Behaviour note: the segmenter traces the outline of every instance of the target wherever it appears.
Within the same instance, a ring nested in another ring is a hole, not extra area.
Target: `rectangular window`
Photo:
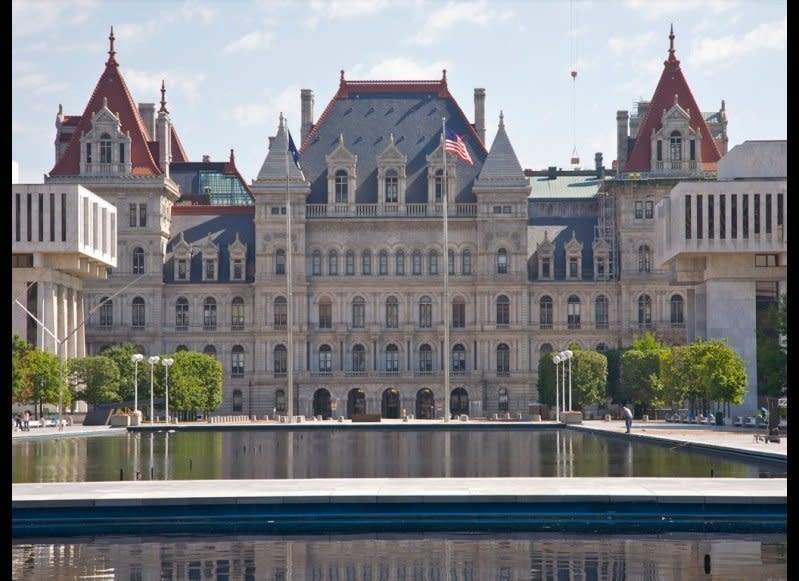
[[[333,276],[338,275],[338,255],[334,253],[329,255],[328,264],[328,274]]]
[[[696,144],[695,140],[690,140],[689,143],[689,152],[691,162],[696,160]]]
[[[365,322],[365,304],[362,302],[357,302],[352,304],[352,324],[353,328],[364,328]]]
[[[731,239],[737,239],[737,226],[738,222],[737,209],[737,194],[731,194],[731,209],[730,214],[731,222],[730,227]]]
[[[398,308],[400,306],[396,303],[387,303],[386,308],[386,327],[391,328],[398,328]]]
[[[49,197],[49,217],[50,241],[53,242],[55,241],[55,215],[56,211],[55,204],[55,194],[50,192]]]
[[[350,252],[345,255],[345,271],[346,275],[355,275],[354,257],[353,253]]]
[[[147,205],[143,203],[139,205],[139,227],[143,228],[147,226]]]
[[[312,257],[312,275],[317,276],[321,275],[321,255],[315,253]]]
[[[404,270],[404,266],[405,262],[404,260],[405,256],[401,253],[396,255],[395,268],[395,274],[399,275],[403,275],[405,274]]]
[[[15,239],[18,243],[21,239],[21,225],[20,221],[21,217],[21,196],[18,192],[15,196]]]
[[[214,280],[215,276],[215,261],[208,259],[204,261],[205,265],[205,280]]]
[[[777,195],[777,227],[783,226],[783,194],[779,193]]]
[[[180,280],[187,280],[187,261],[184,259],[178,259],[177,262],[177,278]]]
[[[83,231],[84,245],[89,246],[89,228],[90,224],[89,219],[89,202],[88,198],[83,198]]]
[[[541,279],[549,279],[551,276],[550,271],[551,273],[551,263],[550,258],[541,258]]]
[[[644,206],[645,209],[644,216],[647,219],[652,219],[653,217],[653,201],[651,200],[646,200]]]
[[[412,256],[412,275],[422,275],[422,256],[418,253],[414,253]]]
[[[424,302],[419,304],[419,326],[422,328],[432,328],[432,304],[428,302]]]
[[[91,143],[86,143],[86,163],[91,165],[92,161],[92,150]]]
[[[753,232],[756,236],[760,234],[760,220],[761,216],[760,207],[760,194],[754,194],[754,210],[753,208],[754,216],[753,214],[754,222]]]
[[[450,251],[449,253],[448,251],[448,275],[454,275],[455,273],[455,260],[454,253]]]
[[[707,195],[707,213],[708,217],[707,234],[708,239],[713,239],[715,235],[715,220],[714,195]]]
[[[119,146],[119,163],[121,164],[125,163],[125,147],[124,143],[120,143]]]
[[[129,206],[129,226],[134,229],[137,225],[137,204],[131,203]]]
[[[742,194],[742,239],[749,239],[749,194]]]
[[[98,208],[98,204],[96,203],[92,203],[92,245],[94,249],[98,248],[98,235],[99,225]]]
[[[332,328],[332,303],[319,303],[319,328]]]
[[[663,159],[662,146],[662,140],[658,140],[656,143],[656,160],[658,161],[662,161]]]
[[[722,194],[719,197],[719,239],[726,239],[726,196]]]
[[[686,195],[684,199],[685,217],[685,239],[690,240],[692,236],[691,207],[691,195]]]
[[[272,216],[273,215],[285,215],[286,213],[286,207],[284,206],[276,206],[270,208]]]
[[[465,252],[462,257],[462,275],[472,275],[471,262],[471,255],[469,252]]]
[[[429,259],[428,273],[431,275],[438,275],[438,254],[434,252],[430,254]]]
[[[362,255],[362,275],[371,275],[371,253],[366,253]]]
[[[379,275],[388,275],[388,255],[382,252],[379,256]]]
[[[243,280],[243,271],[244,273],[243,264],[243,259],[234,259],[233,264],[233,280]]]
[[[578,274],[578,259],[575,257],[569,257],[569,278],[577,278]]]
[[[502,210],[503,214],[511,214],[512,212],[512,207],[510,206],[503,206]]]
[[[768,193],[765,196],[765,234],[772,234],[772,194]]]
[[[502,207],[497,205],[495,206],[493,206],[493,213],[496,214],[501,214],[502,211]]]
[[[43,193],[39,193],[38,196],[38,241],[42,242],[44,239],[44,197]]]
[[[596,279],[605,279],[605,259],[600,257],[596,258]]]
[[[696,238],[701,240],[703,237],[703,195],[697,195],[696,198],[697,222],[696,234]]]
[[[465,303],[459,302],[461,303],[452,303],[452,328],[465,328]]]
[[[777,256],[776,254],[756,254],[755,257],[755,267],[773,267],[778,265]]]
[[[643,213],[643,201],[637,200],[635,202],[635,218],[638,219],[642,219],[644,214]]]

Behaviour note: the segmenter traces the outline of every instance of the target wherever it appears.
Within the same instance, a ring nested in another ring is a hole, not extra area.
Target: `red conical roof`
[[[102,108],[105,102],[110,111],[119,116],[122,132],[130,132],[131,144],[130,157],[133,175],[162,175],[162,172],[152,155],[148,143],[150,137],[139,112],[118,69],[118,64],[115,59],[113,27],[109,38],[110,42],[109,59],[64,153],[50,172],[50,176],[80,175],[80,141],[81,135],[91,130],[91,116]]]
[[[676,95],[680,106],[690,114],[689,125],[701,134],[701,159],[705,169],[712,169],[721,157],[720,153],[704,118],[680,69],[680,62],[675,56],[673,27],[669,36],[670,42],[669,55],[664,64],[664,70],[640,126],[634,146],[629,158],[623,167],[623,171],[651,171],[651,146],[650,135],[662,127],[661,119],[664,110],[670,110],[674,104]]]

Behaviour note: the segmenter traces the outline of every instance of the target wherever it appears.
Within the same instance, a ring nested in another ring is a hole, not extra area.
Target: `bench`
[[[362,414],[354,414],[351,416],[351,420],[353,423],[358,422],[381,422],[381,414],[368,414],[364,413]]]

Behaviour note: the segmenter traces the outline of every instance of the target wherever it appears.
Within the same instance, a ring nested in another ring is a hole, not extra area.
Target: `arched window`
[[[496,260],[496,272],[499,274],[506,274],[508,271],[508,261],[507,252],[503,247],[497,251]]]
[[[384,179],[385,189],[385,203],[398,203],[398,175],[395,169],[390,169],[386,171]]]
[[[176,302],[175,311],[176,319],[175,324],[177,330],[187,330],[189,323],[189,301],[184,297],[179,297]]]
[[[670,319],[672,327],[684,327],[684,308],[683,310],[684,303],[683,298],[679,295],[675,294],[671,296],[670,303]]]
[[[502,343],[497,346],[496,355],[497,375],[506,376],[510,374],[510,368],[509,355],[510,351],[508,345],[504,343]]]
[[[362,252],[362,265],[361,269],[363,275],[371,275],[372,255],[370,251],[367,250]]]
[[[498,410],[501,412],[507,412],[509,408],[509,401],[508,392],[506,388],[502,387],[498,389]]]
[[[342,170],[338,170],[335,175],[335,203],[348,203],[348,175],[346,171]]]
[[[650,272],[651,268],[651,251],[649,246],[644,244],[639,247],[638,252],[638,268],[639,272]]]
[[[352,371],[358,373],[362,373],[366,371],[366,357],[365,350],[363,345],[358,344],[353,347],[352,354]]]
[[[131,323],[134,328],[142,328],[146,325],[145,312],[145,300],[141,297],[135,297],[132,302]]]
[[[424,296],[420,298],[419,305],[419,328],[432,328],[432,299],[428,296]]]
[[[579,298],[575,295],[568,296],[567,305],[567,325],[569,329],[579,329],[581,326],[581,303]]]
[[[679,165],[674,165],[674,163],[681,162],[682,158],[682,139],[681,134],[677,131],[673,131],[670,135],[670,151],[671,161],[673,162],[672,167],[674,169],[679,168]]]
[[[244,300],[240,297],[234,297],[231,306],[231,330],[243,330],[245,323],[245,309]]]
[[[216,330],[217,320],[217,307],[215,299],[209,297],[205,299],[203,306],[203,329],[207,331]]]
[[[439,257],[438,252],[434,250],[429,253],[428,262],[428,273],[431,275],[438,275],[438,267]]]
[[[458,373],[465,373],[466,369],[465,352],[465,347],[461,344],[456,344],[452,350],[452,372],[457,374]]]
[[[113,300],[107,297],[103,297],[100,302],[99,314],[100,327],[109,327],[113,326]]]
[[[549,296],[543,296],[539,302],[539,323],[541,329],[551,329],[553,324],[553,299]]]
[[[203,350],[205,354],[216,358],[217,354],[217,352],[216,348],[212,345],[206,345]]]
[[[365,300],[361,297],[354,297],[352,304],[352,328],[363,328],[365,325]]]
[[[232,412],[241,412],[243,408],[243,398],[242,391],[238,389],[234,389],[232,393]]]
[[[285,390],[281,389],[277,389],[275,393],[275,413],[285,413],[287,410],[287,400]]]
[[[400,249],[397,252],[395,256],[395,275],[405,275],[405,255],[404,251]]]
[[[145,270],[145,255],[144,250],[140,247],[135,247],[132,253],[132,271],[134,275],[144,274]]]
[[[472,258],[470,250],[464,250],[462,257],[462,275],[472,275]]]
[[[444,185],[443,170],[440,169],[435,172],[435,180],[434,189],[435,203],[438,204],[442,203],[442,196],[444,189]]]
[[[601,342],[597,344],[596,348],[595,348],[597,352],[603,353],[608,351],[608,347],[605,343]]]
[[[243,377],[245,368],[244,363],[244,348],[240,345],[236,345],[232,347],[231,356],[231,377]]]
[[[452,319],[451,326],[454,328],[465,328],[466,317],[465,308],[465,300],[460,297],[456,297],[452,302]]]
[[[595,325],[597,329],[608,329],[608,298],[604,295],[599,295],[595,301]]]
[[[328,257],[328,275],[338,275],[338,253],[334,250],[329,252]]]
[[[509,325],[509,313],[510,299],[505,295],[500,295],[496,301],[496,322],[497,326],[505,326]]]
[[[312,254],[312,265],[311,274],[315,276],[320,276],[322,273],[321,253],[318,251],[314,251]]]
[[[282,275],[286,274],[286,255],[285,250],[281,249],[277,249],[275,257],[275,275]]]
[[[112,148],[111,137],[108,133],[103,133],[100,137],[100,163],[112,163]]]
[[[388,254],[386,250],[381,250],[379,254],[379,275],[388,275]]]
[[[638,322],[640,327],[651,327],[652,323],[652,307],[651,298],[646,294],[642,294],[638,300]]]
[[[391,296],[387,299],[386,304],[386,328],[398,328],[398,315],[399,303],[396,297]]]
[[[318,307],[319,315],[319,328],[324,328],[328,329],[332,328],[332,302],[328,299],[324,299],[320,300]]]
[[[287,329],[287,301],[285,297],[279,296],[274,299],[273,306],[273,324],[275,329]]]
[[[549,343],[544,343],[540,346],[539,351],[540,355],[542,355],[550,353],[553,351],[553,346]]]
[[[386,372],[390,374],[397,374],[399,371],[399,355],[398,348],[393,344],[389,344],[386,348],[385,358],[385,362]]]
[[[328,374],[332,373],[332,351],[329,345],[322,345],[319,350],[319,372],[321,373]]]
[[[419,350],[419,371],[422,373],[428,373],[432,372],[432,360],[433,360],[431,347],[427,344],[423,344]]]
[[[287,372],[287,348],[283,345],[277,345],[273,351],[273,371],[274,375],[285,375]]]
[[[345,254],[345,275],[351,276],[355,274],[355,264],[354,259],[355,261],[354,251],[348,250]]]
[[[422,253],[417,250],[412,253],[412,275],[422,275]]]

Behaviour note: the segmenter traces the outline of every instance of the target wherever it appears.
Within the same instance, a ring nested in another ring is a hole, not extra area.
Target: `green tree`
[[[119,372],[116,362],[112,359],[103,355],[98,355],[69,360],[69,375],[74,396],[74,399],[81,399],[91,406],[99,404],[120,401],[119,388],[120,379]]]
[[[555,404],[555,389],[556,385],[555,376],[555,366],[553,362],[554,353],[549,352],[540,354],[538,366],[538,378],[537,382],[538,394],[538,402],[552,406]]]
[[[31,345],[17,334],[12,335],[11,374],[12,403],[27,403],[31,398],[32,394],[30,384],[27,379],[27,369],[25,363],[25,357],[32,349]]]
[[[607,390],[607,397],[614,401],[620,401],[623,399],[620,397],[621,391],[620,375],[621,371],[621,357],[627,349],[612,349],[604,352],[608,362]]]
[[[24,365],[27,371],[28,387],[31,393],[30,401],[38,407],[38,414],[41,418],[44,403],[59,404],[59,397],[65,408],[71,403],[71,395],[65,385],[63,390],[59,389],[61,377],[58,357],[51,353],[37,349],[29,351],[24,358]]]
[[[663,400],[663,387],[660,380],[661,364],[664,354],[669,348],[657,340],[655,334],[647,331],[643,336],[634,339],[632,348],[626,351],[621,358],[620,389],[621,401],[632,402],[646,411]]]
[[[170,397],[170,406],[177,410],[193,413],[198,410],[202,410],[207,417],[210,412],[218,408],[222,402],[222,366],[218,359],[208,354],[192,351],[179,351],[174,354],[174,364],[171,368],[169,377]]]
[[[118,393],[121,401],[133,401],[135,390],[135,366],[131,359],[132,355],[137,352],[133,344],[128,341],[120,345],[109,346],[101,350],[100,354],[111,359],[116,363],[119,373],[119,382]],[[149,385],[149,364],[145,359],[138,363],[138,374],[139,392],[141,393],[142,385],[146,384]]]
[[[586,405],[604,402],[607,394],[608,360],[604,355],[595,351],[589,351],[571,347],[573,354],[571,361],[571,373],[573,406],[581,408]]]
[[[743,403],[746,391],[747,379],[744,360],[727,344],[726,340],[711,340],[696,343],[696,347],[702,353],[702,380],[704,384],[705,397],[706,401],[714,401],[737,404]]]

